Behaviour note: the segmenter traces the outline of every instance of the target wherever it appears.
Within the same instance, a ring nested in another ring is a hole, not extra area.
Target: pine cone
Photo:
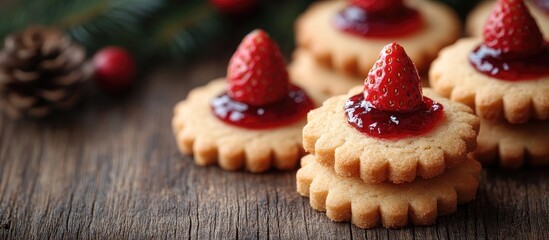
[[[85,50],[79,45],[72,42],[68,36],[58,30],[42,27],[31,27],[21,32],[12,34],[5,39],[4,47],[0,52],[0,109],[13,118],[26,117],[43,117],[56,110],[67,110],[75,106],[81,98],[85,85],[88,81],[90,75],[87,70],[85,62]]]

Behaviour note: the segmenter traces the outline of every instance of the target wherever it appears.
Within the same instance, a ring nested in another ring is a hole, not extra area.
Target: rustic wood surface
[[[482,182],[475,202],[459,207],[457,214],[439,218],[436,225],[428,227],[409,227],[397,230],[377,229],[363,230],[346,223],[333,223],[325,215],[310,208],[308,201],[297,194],[295,188],[295,172],[273,172],[261,175],[238,172],[226,172],[214,167],[196,167],[190,157],[182,156],[178,153],[171,131],[172,107],[192,88],[224,74],[226,57],[200,59],[185,67],[166,67],[155,69],[144,77],[136,89],[128,96],[118,99],[100,97],[83,104],[79,110],[37,122],[31,121],[16,122],[0,117],[0,238],[7,239],[61,238],[128,239],[162,238],[179,239],[373,239],[549,239],[549,175],[547,169],[527,169],[512,171],[491,169],[483,171]]]

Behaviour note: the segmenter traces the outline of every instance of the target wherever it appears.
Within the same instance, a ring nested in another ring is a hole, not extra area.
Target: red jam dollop
[[[391,139],[399,139],[411,136],[417,136],[426,133],[435,127],[444,118],[443,106],[439,103],[435,102],[427,97],[423,97],[423,104],[417,110],[410,112],[400,112],[384,111],[376,109],[369,102],[364,99],[363,93],[360,93],[348,99],[345,105],[345,113],[349,124],[359,131],[363,133],[376,138]]]
[[[273,128],[293,123],[303,118],[310,110],[314,108],[314,103],[303,90],[296,86],[291,86],[287,96],[279,101],[274,103],[262,106],[252,106],[245,103],[234,100],[226,93],[222,94],[211,101],[211,107],[215,116],[224,122],[239,127],[253,129],[264,129]]]
[[[549,74],[549,45],[545,44],[542,50],[533,55],[525,56],[511,56],[503,54],[500,50],[493,49],[482,44],[469,55],[469,61],[476,70],[486,75],[503,80],[514,81],[528,80],[538,78]]]
[[[403,6],[400,9],[389,12],[370,13],[362,8],[356,6],[350,5],[338,13],[333,20],[335,27],[345,32],[364,37],[397,37],[411,34],[422,28],[423,24],[423,20],[420,14],[417,10]]]

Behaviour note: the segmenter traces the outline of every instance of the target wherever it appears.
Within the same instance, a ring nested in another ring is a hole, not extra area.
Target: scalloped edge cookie
[[[303,49],[297,49],[293,55],[293,60],[289,67],[289,72],[290,74],[297,84],[306,88],[319,92],[325,96],[325,98],[338,95],[345,94],[352,88],[363,84],[366,77],[355,77],[338,73],[322,65],[320,65],[308,51]],[[428,86],[428,77],[421,77],[423,87]]]
[[[326,211],[326,215],[333,221],[349,221],[361,228],[371,228],[381,225],[387,228],[403,227],[411,222],[415,225],[429,225],[435,223],[437,216],[447,215],[457,211],[457,205],[468,202],[474,199],[479,185],[481,166],[478,162],[470,158],[459,166],[431,179],[418,179],[412,183],[398,184],[385,183],[375,184],[368,184],[356,178],[344,178],[334,173],[332,169],[323,166],[315,162],[315,156],[307,155],[301,161],[302,167],[296,174],[297,190],[302,196],[309,197],[311,207],[319,211]]]
[[[180,151],[185,154],[192,154],[197,165],[203,166],[215,164],[226,170],[236,170],[245,169],[251,172],[257,173],[266,171],[272,168],[280,170],[288,170],[295,169],[299,159],[304,153],[301,142],[301,130],[306,122],[306,118],[292,124],[274,129],[256,130],[250,130],[229,125],[216,118],[211,112],[210,103],[211,99],[224,91],[226,84],[225,79],[217,79],[202,87],[197,88],[191,91],[186,99],[178,103],[174,109],[174,116],[172,120],[172,126]],[[309,95],[314,101],[318,102],[314,95]]]
[[[461,25],[457,16],[450,8],[441,3],[419,0],[417,1],[408,1],[408,5],[418,10],[426,20],[426,27],[418,32],[405,37],[393,38],[366,38],[353,35],[342,32],[333,27],[331,23],[333,15],[346,5],[347,1],[324,1],[313,3],[307,11],[297,19],[295,27],[297,45],[310,51],[320,63],[339,72],[353,76],[366,76],[377,59],[379,51],[389,42],[396,41],[405,48],[409,56],[421,72],[427,70],[431,61],[435,58],[440,49],[454,42],[461,34]]]
[[[473,156],[485,165],[497,165],[503,168],[518,168],[525,165],[536,166],[549,166],[549,121],[543,121],[531,122],[524,124],[511,124],[504,122],[487,122],[481,119],[481,125],[478,138],[478,146]]]
[[[340,74],[317,63],[313,56],[307,50],[296,50],[293,55],[293,60],[288,69],[289,73],[296,82],[296,83],[309,89],[314,89],[319,92],[328,97],[347,93],[353,87],[363,84],[364,80],[364,77],[357,77]]]
[[[429,73],[430,85],[439,94],[452,100],[463,103],[475,109],[476,114],[485,119],[493,121],[497,121],[505,119],[511,123],[524,123],[532,119],[544,120],[549,119],[549,75],[535,79],[515,82],[496,79],[479,72],[468,62],[468,54],[482,42],[477,38],[466,38],[460,40],[455,44],[444,49],[440,52],[439,56],[433,63]]]
[[[474,151],[480,122],[469,107],[440,97],[430,89],[423,89],[424,95],[444,105],[445,119],[435,128],[429,132],[419,136],[409,137],[397,140],[386,140],[370,137],[358,131],[348,123],[345,117],[344,108],[345,103],[349,97],[361,92],[364,88],[360,86],[352,89],[348,94],[333,97],[325,101],[322,106],[308,113],[307,124],[303,129],[303,146],[306,151],[316,156],[319,163],[325,166],[333,166],[338,175],[346,177],[360,177],[366,182],[380,183],[387,180],[394,183],[412,182],[418,176],[425,178],[431,178],[441,174],[448,168],[453,168],[465,161],[468,153]]]
[[[493,8],[495,1],[485,1],[480,3],[472,10],[467,18],[466,25],[466,31],[469,36],[480,37],[483,33],[484,26]],[[549,14],[547,14],[541,9],[528,1],[524,1],[527,5],[532,15],[536,21],[542,33],[545,37],[545,39],[549,39]]]

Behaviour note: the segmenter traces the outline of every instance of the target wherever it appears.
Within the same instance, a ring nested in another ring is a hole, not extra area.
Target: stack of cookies
[[[475,150],[479,124],[479,120],[468,106],[441,97],[429,89],[422,89],[420,78],[412,61],[400,45],[393,43],[384,47],[377,61],[369,72],[363,87],[352,88],[347,94],[328,98],[321,107],[309,112],[306,125],[303,130],[303,146],[309,154],[301,160],[302,167],[297,173],[297,190],[301,195],[309,197],[311,206],[320,211],[326,211],[327,216],[334,221],[351,221],[360,228],[371,228],[381,225],[392,228],[405,226],[411,222],[416,225],[432,225],[438,216],[456,212],[458,204],[474,200],[481,169],[481,165],[467,154]]]
[[[525,3],[520,0],[498,0],[495,5],[483,31],[483,38],[465,38],[441,51],[439,58],[435,60],[430,71],[430,79],[432,88],[443,96],[468,105],[473,108],[481,119],[481,125],[475,157],[485,165],[498,165],[505,168],[516,168],[525,165],[538,166],[549,165],[549,45],[544,39],[540,29]]]
[[[421,72],[426,72],[431,62],[435,58],[440,49],[452,43],[459,38],[461,31],[459,20],[455,13],[445,5],[434,1],[418,0],[405,1],[401,0],[380,1],[364,0],[339,0],[337,1],[320,1],[312,5],[296,22],[296,40],[298,47],[293,56],[293,63],[289,66],[290,73],[298,84],[306,88],[322,93],[326,96],[332,96],[346,93],[352,87],[362,84],[363,78],[376,60],[377,54],[382,47],[389,42],[397,41],[408,50],[410,57]]]

